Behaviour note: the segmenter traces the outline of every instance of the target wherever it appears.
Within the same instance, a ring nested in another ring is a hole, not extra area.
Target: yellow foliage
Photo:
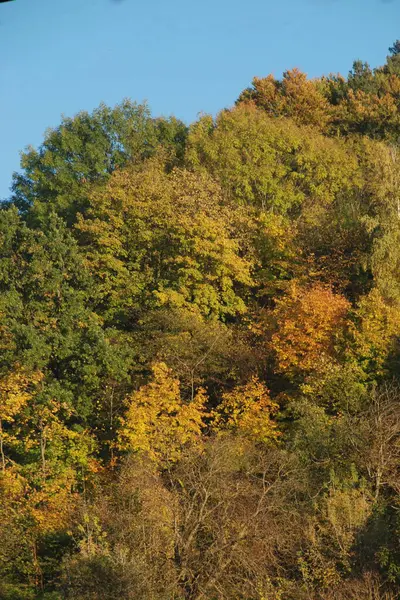
[[[230,392],[223,394],[221,403],[212,415],[213,419],[213,426],[217,431],[230,430],[240,433],[256,441],[265,442],[276,439],[279,435],[276,425],[270,417],[278,411],[278,405],[272,402],[269,395],[269,391],[263,383],[259,381],[257,377],[253,377],[247,384],[235,388]]]
[[[16,439],[12,429],[6,431],[4,428],[5,423],[9,425],[13,423],[20,412],[26,405],[32,396],[32,389],[39,384],[43,377],[43,373],[37,372],[27,375],[17,364],[15,370],[4,376],[0,381],[0,451],[1,467],[4,475],[7,461],[5,453],[5,445],[14,442]]]
[[[174,461],[178,459],[182,450],[186,445],[196,443],[199,439],[203,425],[203,419],[205,415],[205,405],[207,398],[204,390],[200,388],[194,396],[192,401],[187,403],[181,397],[179,380],[173,377],[172,371],[163,363],[155,363],[153,367],[153,377],[152,381],[135,392],[128,399],[129,404],[125,418],[123,419],[119,439],[120,448],[137,452],[146,452],[153,461]]]
[[[225,204],[221,188],[206,174],[197,174],[178,168],[167,174],[157,160],[149,160],[141,170],[129,169],[115,172],[104,189],[95,189],[90,198],[90,207],[84,216],[80,214],[75,228],[81,239],[81,244],[87,247],[86,264],[97,280],[96,292],[112,306],[132,305],[139,300],[148,303],[151,307],[160,306],[197,308],[202,314],[218,316],[245,312],[246,307],[242,299],[236,292],[236,285],[251,286],[253,282],[251,275],[252,263],[242,256],[241,243],[233,223],[242,217]]]
[[[371,514],[372,510],[372,500],[368,493],[362,489],[351,489],[347,490],[332,490],[326,501],[325,508],[326,512],[327,526],[331,531],[331,535],[335,538],[336,542],[343,553],[348,552],[354,542],[355,535],[364,526]]]
[[[24,496],[27,487],[27,483],[25,479],[18,473],[18,469],[14,468],[10,468],[2,472],[0,476],[0,495],[3,499],[7,497],[9,499],[13,500],[17,500]]]
[[[353,351],[361,362],[367,371],[379,376],[385,375],[385,364],[392,354],[398,351],[399,345],[398,340],[400,336],[400,315],[398,307],[389,305],[380,294],[378,290],[374,289],[360,301],[356,315],[356,322],[353,327],[352,333],[354,342],[354,347]]]
[[[15,417],[26,404],[32,396],[31,388],[39,383],[43,377],[42,373],[38,372],[29,375],[20,369],[16,369],[8,374],[0,380],[0,419],[5,422],[13,422]]]
[[[34,520],[37,529],[41,534],[66,528],[71,524],[71,520],[75,505],[75,501],[78,496],[72,492],[72,487],[76,479],[76,475],[73,468],[67,468],[63,473],[59,474],[57,478],[45,481],[39,489],[32,488],[28,500],[28,504],[26,509]]]

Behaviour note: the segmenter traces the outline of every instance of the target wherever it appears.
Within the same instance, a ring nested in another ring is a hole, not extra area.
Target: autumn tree
[[[145,362],[157,361],[166,363],[180,381],[183,399],[190,399],[194,397],[195,391],[198,387],[206,387],[209,397],[216,401],[220,398],[221,387],[245,380],[257,369],[259,357],[249,338],[248,329],[245,323],[230,324],[207,318],[197,311],[179,308],[148,311],[140,320],[140,328],[137,335]]]
[[[277,326],[277,330],[272,337],[271,344],[276,356],[278,369],[292,377],[315,370],[325,357],[336,357],[335,340],[346,324],[346,317],[350,307],[348,301],[342,296],[334,293],[329,288],[319,285],[304,289],[295,284],[291,288],[289,294],[278,301],[275,313]]]
[[[142,455],[135,455],[127,459],[116,477],[108,479],[107,483],[100,481],[89,501],[81,502],[77,516],[79,522],[76,532],[78,547],[76,552],[65,556],[61,584],[62,593],[71,599],[88,600],[112,599],[118,597],[133,600],[155,597],[166,600],[178,594],[174,569],[174,494],[164,485],[153,461]]]
[[[296,534],[302,527],[300,507],[292,507],[288,518],[288,504],[295,493],[301,490],[301,484],[296,477],[299,466],[293,456],[273,448],[261,450],[251,443],[228,436],[208,441],[202,454],[188,448],[181,456],[176,466],[161,477],[154,471],[154,465],[147,463],[138,454],[125,463],[116,481],[95,498],[82,525],[80,553],[66,559],[64,573],[64,586],[71,598],[88,599],[113,598],[116,591],[125,598],[181,598],[189,600],[202,600],[211,596],[230,598],[252,597],[262,598],[269,594],[289,591],[294,586],[280,578],[280,567],[275,551],[288,560],[287,565],[295,569],[295,562],[291,561],[290,554],[297,551]]]
[[[393,306],[384,299],[378,290],[374,289],[367,295],[362,298],[354,314],[352,326],[350,332],[353,343],[349,345],[348,352],[354,355],[366,373],[373,379],[380,379],[390,373],[394,375],[397,371],[400,350],[399,346],[400,324],[399,312],[397,306]]]
[[[279,435],[276,424],[271,417],[278,411],[278,406],[270,399],[269,392],[265,385],[259,381],[256,376],[246,384],[233,389],[232,391],[223,393],[220,404],[214,412],[212,426],[217,431],[232,431],[240,435],[243,435],[253,440],[263,442],[269,442],[277,439]]]
[[[281,81],[277,80],[271,75],[265,78],[255,77],[252,82],[252,87],[244,91],[238,99],[238,103],[250,101],[273,117],[279,117],[283,116],[292,118],[296,123],[304,125],[312,125],[322,129],[326,127],[330,119],[330,108],[329,104],[319,90],[316,82],[307,79],[307,75],[295,68],[284,73]]]
[[[252,285],[251,271],[252,261],[241,255],[241,239],[235,223],[242,215],[224,203],[220,187],[206,175],[177,169],[166,175],[160,167],[159,161],[155,160],[138,170],[134,169],[116,172],[105,188],[95,189],[91,198],[91,206],[85,215],[80,215],[75,229],[82,249],[85,253],[85,261],[96,281],[95,299],[98,310],[111,317],[123,310],[128,316],[140,313],[143,308],[151,309],[162,307],[196,309],[206,316],[223,318],[245,312],[246,308],[242,292]]]
[[[17,366],[14,370],[6,375],[0,382],[0,449],[1,463],[3,475],[5,475],[7,459],[5,453],[5,448],[17,440],[12,432],[12,427],[18,416],[32,397],[31,389],[38,385],[44,375],[39,372],[29,375],[22,370]]]
[[[181,397],[179,380],[176,379],[164,363],[158,363],[153,366],[153,380],[131,395],[127,400],[128,407],[126,415],[123,419],[119,439],[120,448],[134,452],[144,452],[154,461],[173,461],[177,459],[185,446],[198,443],[204,423],[206,396],[203,389],[199,388],[189,402],[184,402]]]

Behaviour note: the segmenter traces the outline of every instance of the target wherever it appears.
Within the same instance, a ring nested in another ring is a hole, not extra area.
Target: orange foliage
[[[271,343],[277,359],[279,371],[295,376],[299,372],[304,371],[309,372],[315,370],[320,362],[327,356],[335,356],[335,338],[345,325],[350,304],[343,296],[333,293],[331,289],[320,284],[315,285],[307,289],[301,288],[294,284],[288,295],[279,301],[275,312],[278,330],[272,337]]]
[[[265,78],[253,78],[253,89],[248,93],[242,95],[243,100],[250,99],[274,117],[285,116],[290,117],[299,124],[316,126],[323,129],[330,120],[331,109],[328,102],[319,91],[316,85],[312,80],[308,80],[306,75],[295,68],[284,73],[282,81],[277,80],[271,75]]]

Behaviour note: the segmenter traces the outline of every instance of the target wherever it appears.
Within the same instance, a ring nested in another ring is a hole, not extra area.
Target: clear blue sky
[[[360,58],[375,66],[383,63],[389,45],[400,36],[400,0],[144,0],[17,0],[0,5],[0,198],[7,197],[12,172],[19,168],[19,151],[29,144],[40,145],[46,127],[59,125],[61,113],[70,116],[82,109],[91,110],[102,101],[114,105],[126,96],[138,101],[148,100],[154,115],[174,115],[188,122],[194,120],[199,112],[217,113],[221,108],[232,105],[241,90],[249,85],[253,76],[280,75],[285,69],[297,66],[312,76],[333,72],[347,73],[354,59]]]

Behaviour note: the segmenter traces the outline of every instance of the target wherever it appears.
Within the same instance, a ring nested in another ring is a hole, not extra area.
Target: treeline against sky
[[[232,107],[215,117],[203,116],[188,127],[175,118],[153,118],[147,106],[127,101],[64,119],[59,127],[47,132],[41,147],[23,152],[20,174],[14,174],[12,196],[0,209],[0,597],[9,600],[396,600],[400,585],[400,42],[396,42],[380,69],[357,60],[347,78],[334,75],[311,80],[298,70],[287,71],[280,80],[256,77]]]

